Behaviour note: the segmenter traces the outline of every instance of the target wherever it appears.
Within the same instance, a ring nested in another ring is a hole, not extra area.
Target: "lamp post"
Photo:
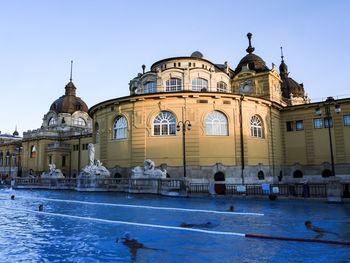
[[[182,124],[183,138],[183,161],[184,173],[184,177],[186,177],[186,153],[185,142],[186,126],[187,123],[187,130],[191,130],[191,124],[189,120],[185,120],[187,121],[179,121],[177,124],[177,131],[180,131],[181,127],[180,128],[180,124]]]
[[[332,172],[332,176],[336,176],[335,175],[334,157],[333,154],[332,138],[331,131],[331,111],[330,109],[331,105],[334,105],[335,109],[335,113],[339,114],[341,111],[340,105],[335,101],[333,97],[328,97],[324,103],[323,105],[325,108],[325,112],[326,116],[325,120],[327,120],[328,126],[329,135],[330,149],[331,158]],[[322,111],[320,107],[317,107],[316,110],[316,114],[320,116],[322,115]],[[333,120],[332,123],[333,125]]]

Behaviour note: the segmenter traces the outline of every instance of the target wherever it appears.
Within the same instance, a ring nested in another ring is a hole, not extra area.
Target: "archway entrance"
[[[225,183],[215,183],[215,193],[221,195],[225,195],[226,191],[226,187]],[[225,180],[225,175],[224,173],[219,171],[214,176],[214,181],[217,182],[224,182]]]

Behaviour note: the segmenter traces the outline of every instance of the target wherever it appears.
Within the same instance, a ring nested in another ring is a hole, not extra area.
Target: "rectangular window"
[[[176,67],[176,63],[174,63],[174,67]]]
[[[196,67],[196,63],[193,63],[193,66]]]
[[[62,167],[65,167],[66,165],[66,156],[62,156]]]
[[[350,115],[344,115],[344,126],[350,126]]]
[[[304,130],[303,121],[304,120],[299,120],[297,121],[296,122],[296,129],[297,131]]]
[[[53,156],[49,155],[49,164],[52,164],[52,157]]]
[[[178,67],[182,66],[181,65],[180,61],[179,63],[178,61]]]
[[[322,118],[315,118],[314,121],[314,127],[315,129],[319,129],[323,128],[323,122]]]
[[[191,62],[190,63],[189,61],[188,66],[191,67]]]
[[[288,121],[287,123],[286,121],[287,131],[294,131],[294,122],[292,121]]]
[[[324,118],[324,127],[326,128],[330,127],[331,129],[333,127],[332,118],[327,119],[329,118]]]

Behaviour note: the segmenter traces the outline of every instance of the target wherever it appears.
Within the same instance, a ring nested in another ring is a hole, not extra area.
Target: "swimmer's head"
[[[41,203],[39,206],[39,211],[42,211],[43,209],[43,205]]]
[[[13,196],[12,194],[11,199],[14,200],[15,198],[14,194]]]
[[[305,223],[305,227],[306,225],[307,227],[312,224],[311,221],[306,221]]]
[[[131,233],[127,232],[125,233],[124,234],[123,239],[128,240],[132,239],[131,238]]]

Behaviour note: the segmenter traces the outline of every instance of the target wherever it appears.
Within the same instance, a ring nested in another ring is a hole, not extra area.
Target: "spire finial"
[[[72,72],[73,64],[73,60],[71,60],[71,65],[70,78],[70,82],[72,82]]]
[[[145,73],[145,68],[147,67],[143,64],[142,66],[143,74]]]
[[[281,56],[282,62],[284,62],[283,49],[282,45],[280,48],[281,50]]]
[[[251,41],[252,33],[249,32],[247,35],[249,41],[249,45],[247,49],[246,50],[247,53],[251,54],[255,49],[255,48],[251,46]]]

